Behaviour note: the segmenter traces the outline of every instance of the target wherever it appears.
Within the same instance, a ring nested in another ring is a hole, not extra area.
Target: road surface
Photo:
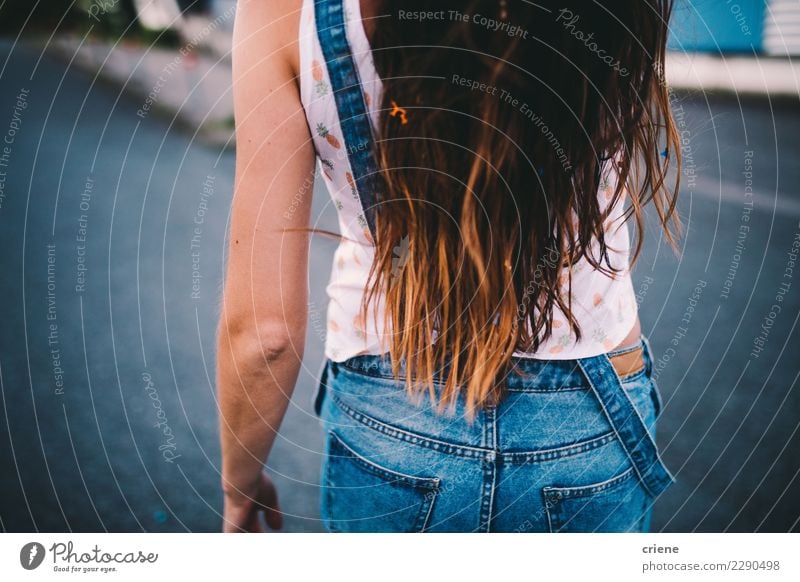
[[[0,426],[0,529],[7,531],[219,531],[222,504],[214,372],[214,340],[234,164],[233,153],[204,145],[157,114],[137,118],[138,101],[30,48],[4,43],[0,52],[0,139],[11,139],[0,158],[0,239],[3,275],[0,279],[0,377],[3,386]],[[800,214],[800,111],[794,103],[699,96],[676,100],[685,152],[684,181],[680,210],[686,226],[680,259],[656,236],[653,220],[635,276],[643,323],[653,345],[665,408],[657,434],[663,457],[679,481],[656,503],[653,531],[797,531],[800,514],[800,396],[797,389],[800,274],[796,261]],[[303,372],[267,468],[277,481],[288,531],[318,531],[318,485],[322,434],[309,402],[322,356],[326,283],[334,244],[321,237],[313,242],[309,331]],[[335,229],[335,215],[325,193],[316,188],[313,213],[318,227]]]

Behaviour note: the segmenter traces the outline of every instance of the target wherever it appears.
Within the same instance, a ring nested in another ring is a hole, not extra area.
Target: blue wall
[[[670,49],[680,51],[725,52],[745,52],[760,51],[762,46],[763,21],[767,0],[676,0],[674,5],[670,39],[668,45]]]

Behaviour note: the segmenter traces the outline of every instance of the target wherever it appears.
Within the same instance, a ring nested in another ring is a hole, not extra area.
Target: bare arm
[[[222,485],[225,496],[225,531],[259,530],[256,502],[274,508],[266,514],[271,527],[281,526],[274,489],[262,470],[288,405],[303,356],[307,311],[307,270],[308,234],[283,230],[308,226],[312,191],[302,186],[314,169],[314,152],[295,77],[300,2],[296,0],[241,0],[238,7],[234,31],[233,66],[233,86],[236,123],[236,171],[223,305],[218,332],[217,369],[222,457]]]

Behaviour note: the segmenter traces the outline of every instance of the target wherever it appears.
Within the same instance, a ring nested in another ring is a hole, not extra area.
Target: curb
[[[235,146],[233,127],[226,123],[233,116],[232,101],[229,90],[227,96],[223,95],[228,86],[212,87],[225,99],[213,111],[207,103],[216,101],[216,93],[206,98],[206,103],[197,103],[175,91],[159,94],[158,99],[150,100],[158,76],[146,71],[147,59],[161,59],[155,65],[157,72],[167,54],[173,52],[153,47],[132,49],[123,59],[136,60],[136,65],[114,63],[114,58],[120,58],[124,48],[117,46],[112,50],[113,44],[103,42],[80,45],[78,40],[67,37],[53,39],[43,50],[46,54],[94,77],[96,81],[117,88],[130,99],[147,105],[146,114],[141,118],[152,115],[168,121],[176,128],[192,135],[194,139],[206,145],[232,150]],[[194,84],[188,73],[176,67],[163,86],[167,88],[170,83],[187,86],[196,94],[215,84],[206,79],[204,85]],[[218,61],[201,56],[203,66],[211,69],[215,67],[230,69],[230,61]],[[196,77],[201,71],[191,73]]]

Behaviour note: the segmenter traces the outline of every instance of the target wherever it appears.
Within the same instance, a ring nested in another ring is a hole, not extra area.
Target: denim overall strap
[[[314,0],[316,29],[322,52],[325,59],[333,95],[335,99],[343,137],[357,192],[364,214],[365,221],[374,242],[375,238],[374,213],[376,208],[375,194],[377,167],[374,157],[372,127],[362,90],[357,68],[348,43],[343,7],[343,0]]]
[[[660,458],[657,447],[642,418],[627,394],[609,358],[605,353],[597,356],[579,359],[578,362],[592,389],[599,400],[606,416],[632,463],[634,470],[645,488],[655,498],[675,480]]]

